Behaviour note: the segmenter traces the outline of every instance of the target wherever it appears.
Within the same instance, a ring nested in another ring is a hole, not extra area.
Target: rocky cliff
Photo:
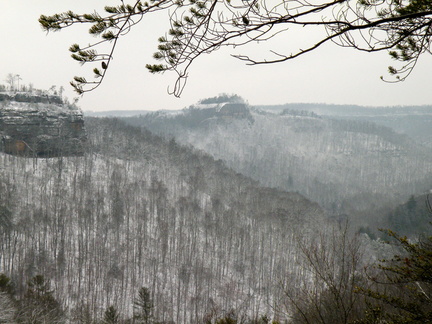
[[[34,157],[45,157],[79,155],[83,154],[86,137],[82,111],[72,106],[63,103],[61,99],[57,96],[46,96],[42,97],[27,95],[13,96],[4,94],[0,101],[0,150],[6,153],[10,154]]]

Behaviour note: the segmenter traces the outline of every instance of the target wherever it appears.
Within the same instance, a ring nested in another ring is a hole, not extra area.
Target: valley
[[[251,107],[239,96],[221,96],[206,99],[182,111],[145,113],[120,117],[83,117],[80,138],[85,138],[76,154],[41,155],[6,151],[0,154],[0,306],[9,311],[0,314],[14,323],[10,314],[20,323],[34,318],[49,323],[168,323],[263,323],[314,323],[325,317],[325,323],[346,323],[362,317],[368,305],[356,290],[366,284],[375,287],[364,271],[380,260],[399,252],[401,248],[381,243],[386,235],[377,231],[377,227],[391,228],[414,239],[429,234],[427,201],[431,183],[432,153],[427,143],[364,118],[322,115],[307,109]],[[2,115],[12,128],[2,127],[2,136],[19,141],[19,135],[7,115]],[[56,139],[56,148],[67,147],[68,138]],[[418,129],[421,138],[426,138],[424,127]]]
[[[156,133],[202,150],[223,161],[231,168],[254,179],[267,186],[300,193],[319,204],[335,217],[350,217],[351,221],[359,226],[391,226],[375,216],[383,210],[404,202],[412,195],[423,194],[431,188],[432,151],[426,142],[431,130],[427,128],[429,120],[422,117],[422,128],[412,124],[412,129],[417,129],[417,135],[412,137],[409,129],[412,118],[431,111],[424,106],[416,109],[388,108],[334,107],[323,105],[290,105],[279,107],[249,107],[242,98],[226,96],[211,98],[204,103],[200,103],[175,114],[163,112],[125,118],[128,123],[145,127]],[[237,102],[245,108],[243,115],[232,114],[229,118],[215,111],[230,101]],[[394,129],[375,122],[384,119],[384,112],[387,116],[391,110],[395,114],[387,117],[388,125],[393,125],[391,121],[412,110],[411,118],[406,118],[404,125]]]

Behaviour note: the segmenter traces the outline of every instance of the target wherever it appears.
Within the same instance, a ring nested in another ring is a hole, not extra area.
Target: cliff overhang
[[[72,156],[84,154],[85,143],[87,139],[84,125],[84,121],[82,111],[75,107],[70,105],[64,104],[57,98],[29,96],[19,96],[17,101],[9,96],[0,101],[0,151],[10,154],[31,157],[41,157]]]

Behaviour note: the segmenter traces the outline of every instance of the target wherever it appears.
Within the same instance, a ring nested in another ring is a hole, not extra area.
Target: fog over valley
[[[0,57],[0,324],[432,324],[432,73],[432,2],[428,0],[381,1],[363,0],[225,0],[84,0],[0,1],[1,50]]]
[[[25,89],[10,91],[3,85],[0,97],[0,323],[211,323],[362,323],[374,303],[385,303],[373,293],[385,291],[380,281],[392,270],[395,275],[406,268],[380,268],[377,264],[384,264],[396,254],[403,254],[410,271],[429,267],[428,242],[416,244],[431,235],[429,193],[432,188],[432,106],[400,107],[370,107],[315,104],[291,104],[275,106],[251,106],[241,96],[224,94],[206,98],[178,111],[112,111],[84,114],[75,103],[70,103],[55,86],[49,90]],[[398,289],[404,299],[413,291],[408,286],[407,291]],[[430,304],[419,298],[420,308],[427,310]],[[378,228],[390,229],[398,232],[381,232]],[[383,305],[383,313],[394,305]],[[394,244],[384,244],[392,236]]]

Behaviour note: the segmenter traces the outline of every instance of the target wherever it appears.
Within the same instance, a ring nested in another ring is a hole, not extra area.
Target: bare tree
[[[22,79],[18,73],[17,75],[16,73],[15,78],[17,82],[17,90],[20,91],[20,82]]]
[[[0,291],[0,323],[5,324],[10,324],[15,323],[14,319],[16,310],[13,302],[8,294],[4,292]]]
[[[9,90],[13,91],[15,87],[15,75],[14,75],[11,73],[9,73],[6,77],[5,82],[6,80],[6,82],[9,86]]]
[[[363,307],[363,297],[356,293],[356,287],[364,281],[361,271],[363,263],[362,249],[358,238],[350,233],[347,225],[340,229],[334,228],[328,233],[320,233],[311,239],[301,239],[298,243],[303,256],[302,265],[302,280],[291,282],[284,280],[284,305],[292,317],[292,323],[348,323],[362,315]]]

